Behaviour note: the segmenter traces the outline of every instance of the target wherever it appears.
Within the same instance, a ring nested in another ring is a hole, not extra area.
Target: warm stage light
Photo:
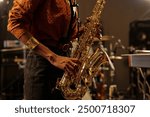
[[[142,1],[146,1],[150,2],[150,0],[144,0]]]
[[[0,0],[0,2],[3,2],[3,0]]]

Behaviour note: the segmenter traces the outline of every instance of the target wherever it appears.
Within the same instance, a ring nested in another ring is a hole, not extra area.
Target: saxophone
[[[98,36],[96,35],[99,34],[100,35],[99,31],[100,27],[100,18],[103,8],[104,8],[105,0],[97,0],[95,5],[92,11],[92,15],[88,18],[87,22],[84,24],[85,28],[84,32],[83,33],[80,37],[78,41],[78,44],[76,48],[73,53],[72,57],[77,58],[78,58],[81,63],[76,71],[76,73],[74,74],[70,74],[66,72],[64,74],[62,78],[57,82],[56,87],[61,90],[63,95],[65,99],[82,99],[82,98],[85,94],[90,86],[91,86],[93,79],[100,70],[100,68],[104,63],[108,63],[108,59],[107,58],[106,53],[103,48],[99,47],[96,50],[96,51],[91,54],[90,51],[90,49],[93,43],[94,38]]]

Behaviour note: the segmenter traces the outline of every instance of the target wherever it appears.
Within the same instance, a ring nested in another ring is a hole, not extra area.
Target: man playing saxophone
[[[77,58],[66,57],[67,50],[70,45],[68,44],[72,39],[76,38],[77,34],[76,15],[75,16],[72,6],[75,0],[14,0],[12,8],[9,14],[8,26],[8,30],[18,39],[26,45],[30,50],[30,51],[27,57],[25,70],[24,75],[24,99],[30,100],[59,99],[64,99],[64,98],[59,91],[55,89],[56,82],[58,77],[62,77],[64,71],[69,72],[74,72],[75,67],[80,63]]]

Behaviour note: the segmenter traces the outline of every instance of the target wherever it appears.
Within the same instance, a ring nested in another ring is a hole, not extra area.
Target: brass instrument
[[[76,73],[74,74],[70,74],[66,72],[64,74],[60,81],[58,81],[57,86],[57,88],[61,90],[64,96],[64,98],[69,99],[82,99],[82,98],[85,94],[87,92],[88,88],[92,83],[92,80],[96,75],[99,71],[101,66],[106,63],[108,63],[108,60],[106,55],[105,55],[106,53],[102,47],[98,47],[95,52],[94,51],[91,55],[90,50],[91,48],[95,37],[100,39],[98,40],[101,41],[101,35],[99,31],[100,27],[100,18],[103,8],[104,8],[105,0],[97,0],[92,12],[92,14],[87,20],[87,21],[84,26],[85,26],[85,29],[82,35],[80,36],[77,47],[76,48],[73,53],[73,57],[76,58],[78,58],[81,63],[77,70],[76,68]]]

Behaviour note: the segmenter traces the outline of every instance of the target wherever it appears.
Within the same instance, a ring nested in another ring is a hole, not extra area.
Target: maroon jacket
[[[25,32],[27,32],[31,33],[34,37],[42,43],[49,46],[53,46],[57,45],[59,40],[66,36],[70,22],[71,16],[71,11],[69,3],[66,1],[70,1],[68,0],[14,0],[13,6],[9,13],[8,26],[8,31],[9,31],[17,38],[21,40],[22,35],[27,33]],[[77,31],[76,20],[74,19],[71,26],[70,32],[70,39],[75,38]]]

